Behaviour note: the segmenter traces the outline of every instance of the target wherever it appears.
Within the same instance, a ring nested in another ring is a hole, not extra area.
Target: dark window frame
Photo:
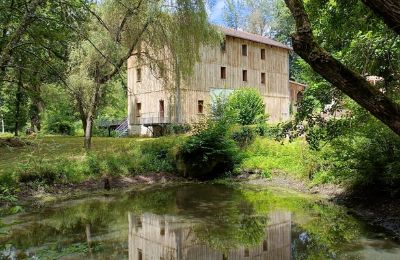
[[[247,44],[242,44],[242,50],[241,48],[242,56],[248,56],[248,48]]]
[[[141,68],[137,68],[136,71],[136,80],[137,82],[141,82],[142,80],[142,72]]]
[[[198,100],[197,105],[197,110],[198,114],[204,114],[204,100]]]
[[[136,105],[136,116],[139,117],[141,116],[142,103],[141,102],[137,102]]]
[[[266,58],[266,50],[265,49],[261,49],[261,60],[265,60]]]
[[[221,79],[226,79],[226,67],[222,66],[220,72]]]

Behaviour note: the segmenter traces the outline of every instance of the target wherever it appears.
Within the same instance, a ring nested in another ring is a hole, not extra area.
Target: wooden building
[[[200,49],[200,61],[196,63],[193,75],[187,80],[181,83],[179,103],[175,102],[172,92],[165,90],[161,79],[156,76],[148,66],[140,65],[135,55],[128,60],[128,121],[130,134],[148,134],[155,130],[156,126],[173,122],[182,123],[192,123],[197,121],[205,114],[214,94],[229,93],[237,89],[245,87],[255,88],[259,90],[264,99],[266,112],[269,116],[270,121],[275,122],[288,119],[290,115],[289,56],[290,48],[283,44],[262,36],[252,34],[245,32],[219,27],[226,39],[220,46],[205,46]],[[179,106],[180,116],[175,113],[177,104]]]
[[[264,231],[264,236],[262,240],[259,244],[248,247],[244,246],[235,247],[226,252],[222,252],[209,246],[206,241],[201,241],[196,236],[196,224],[187,222],[174,216],[162,216],[148,213],[138,216],[131,213],[128,214],[129,225],[128,238],[128,248],[130,260],[204,260],[287,260],[291,259],[291,212],[276,211],[268,215],[268,223]]]

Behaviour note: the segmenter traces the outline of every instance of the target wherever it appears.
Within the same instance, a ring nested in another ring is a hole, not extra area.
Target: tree
[[[366,79],[359,74],[350,69],[320,46],[315,39],[309,18],[304,7],[303,1],[299,0],[284,0],[296,22],[296,33],[292,35],[293,48],[313,69],[329,82],[342,91],[377,118],[389,127],[400,136],[400,105],[390,98],[377,88],[368,83]],[[392,26],[396,24],[396,20],[392,18],[388,26]],[[400,3],[391,2],[391,5],[399,7]],[[370,4],[383,2],[381,1],[373,1],[371,0]],[[396,8],[393,8],[390,12],[395,13]]]
[[[133,55],[137,56],[143,64],[155,67],[166,82],[175,82],[176,89],[179,90],[179,81],[191,72],[195,63],[199,58],[198,51],[202,43],[206,43],[213,39],[214,31],[208,24],[206,13],[203,1],[180,0],[169,3],[160,0],[146,1],[141,0],[129,1],[116,1],[107,0],[95,5],[86,5],[86,9],[92,14],[92,20],[89,26],[90,30],[87,37],[73,50],[71,57],[71,72],[68,80],[69,90],[72,98],[76,103],[85,132],[84,147],[90,150],[93,125],[94,120],[97,116],[99,109],[104,103],[108,90],[107,86],[110,80],[119,75],[120,71],[127,59]]]
[[[0,1],[0,23],[2,26],[1,30],[0,51],[0,83],[2,83],[7,74],[7,70],[16,66],[18,61],[16,57],[22,53],[29,55],[31,59],[37,59],[41,56],[36,51],[46,52],[52,55],[56,59],[65,61],[65,56],[68,52],[68,46],[69,40],[77,39],[81,33],[82,24],[86,18],[81,6],[86,1],[76,0],[66,1],[34,0],[30,1],[26,0],[20,0],[4,1]],[[42,62],[44,66],[48,66],[47,62]]]
[[[259,92],[255,89],[251,88],[245,88],[234,91],[229,97],[227,105],[229,110],[234,111],[235,117],[238,124],[245,125],[250,125],[265,122],[266,119],[264,103],[262,97]]]
[[[38,132],[41,128],[41,113],[45,107],[41,97],[41,89],[44,84],[55,82],[65,82],[66,66],[69,54],[70,46],[84,34],[85,28],[86,14],[82,4],[86,1],[79,0],[63,1],[35,0],[31,1],[21,0],[13,0],[11,1],[0,1],[0,23],[2,27],[0,45],[0,88],[5,87],[13,93],[12,87],[18,89],[17,104],[15,118],[6,117],[6,125],[15,124],[15,135],[25,125],[28,116],[31,122],[31,132]],[[29,110],[29,114],[17,112]],[[7,103],[1,106],[11,105]]]

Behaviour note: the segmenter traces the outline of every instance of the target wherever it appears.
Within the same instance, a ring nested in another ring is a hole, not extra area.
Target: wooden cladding
[[[221,79],[226,79],[226,67],[221,67]]]

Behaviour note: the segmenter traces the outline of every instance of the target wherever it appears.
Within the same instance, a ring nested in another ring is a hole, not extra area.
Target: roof
[[[304,87],[307,87],[307,85],[305,84],[290,80],[289,81],[290,83]]]
[[[290,50],[292,50],[292,48],[284,44],[279,42],[263,36],[250,33],[243,31],[236,30],[219,26],[217,26],[218,29],[223,32],[226,36],[230,36],[243,39],[252,41],[273,46]]]

